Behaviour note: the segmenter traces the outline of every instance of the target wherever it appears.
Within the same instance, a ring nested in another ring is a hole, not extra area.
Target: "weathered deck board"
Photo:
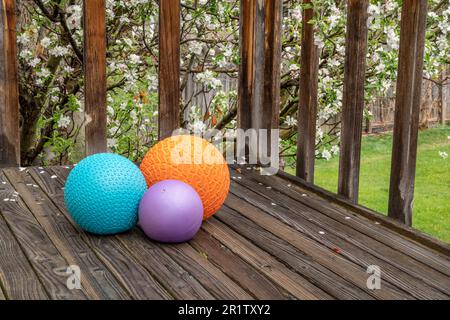
[[[376,240],[394,249],[398,252],[402,253],[433,268],[450,277],[450,257],[442,254],[404,237],[391,230],[382,224],[378,224],[334,203],[328,201],[313,193],[313,192],[277,176],[270,177],[257,174],[259,173],[242,169],[242,174],[251,176],[252,179],[267,186],[270,185],[271,190],[276,190],[287,195],[291,198],[307,207],[311,208],[330,218],[344,223],[351,228]],[[352,219],[345,219],[351,215]]]
[[[249,189],[237,185],[231,190],[242,198],[287,224],[292,226],[298,231],[302,232],[331,250],[338,248],[351,260],[361,265],[365,269],[370,265],[378,265],[382,267],[387,279],[396,284],[400,288],[415,294],[420,298],[429,297],[431,293],[436,298],[445,298],[446,296],[438,293],[435,289],[441,290],[442,284],[446,284],[443,289],[446,294],[450,296],[450,278],[423,264],[363,234],[341,222],[321,214],[317,211],[307,207],[274,189],[268,194],[265,187],[252,180],[248,173],[241,171],[244,175],[244,179],[236,179],[236,181]],[[436,288],[429,291],[429,285],[423,286],[423,280]],[[271,204],[281,206],[283,210],[275,209]],[[318,232],[326,232],[327,236],[321,236]],[[240,203],[236,208],[242,208],[245,204]],[[232,200],[233,195],[228,198],[227,203]],[[346,221],[354,218],[347,216]],[[442,264],[444,269],[449,264]],[[327,243],[331,239],[335,240],[331,243]],[[297,197],[303,197],[300,193]]]
[[[233,230],[232,230],[214,218],[205,222],[202,228],[242,258],[252,265],[257,268],[269,278],[274,281],[280,284],[291,294],[300,299],[331,299],[332,297],[306,280],[300,275],[292,271],[269,254],[250,242]]]
[[[285,290],[269,280],[262,274],[235,254],[229,249],[203,230],[200,230],[194,239],[189,243],[194,247],[210,261],[213,263],[231,278],[238,283],[249,292],[257,299],[293,299],[294,297],[286,292]]]
[[[9,229],[4,219],[0,216],[0,232],[1,236],[0,247],[0,281],[2,288],[9,299],[47,299],[48,297],[43,286],[34,272],[29,262],[25,256],[11,231]]]
[[[237,299],[252,299],[252,296],[243,289],[236,283],[204,257],[201,257],[199,252],[198,252],[187,243],[167,246],[163,246],[163,250],[168,253],[171,257],[181,265],[194,277],[216,297],[214,298]]]
[[[355,299],[359,298],[370,299],[371,297],[359,289],[328,270],[321,265],[313,258],[294,246],[288,241],[268,232],[261,226],[246,218],[244,218],[237,212],[225,206],[222,211],[216,214],[218,219],[237,232],[256,244],[264,250],[285,263],[295,270],[303,277],[316,286],[334,297],[338,299]],[[262,212],[253,212],[257,214],[264,215]],[[337,281],[341,284],[336,286]],[[245,213],[250,215],[250,211]]]
[[[147,238],[139,228],[120,235],[101,237],[86,233],[78,228],[65,209],[63,187],[71,167],[50,167],[46,168],[9,168],[0,170],[0,299],[186,299],[446,299],[450,299],[450,257],[442,250],[436,251],[390,229],[388,223],[377,224],[346,207],[333,203],[300,183],[296,184],[281,176],[262,176],[255,170],[244,167],[231,169],[232,181],[230,194],[221,210],[212,218],[206,221],[195,238],[188,243],[172,245],[156,243]],[[65,286],[66,278],[55,273],[55,269],[66,267],[71,264],[78,264],[82,270],[81,290],[70,290]],[[380,290],[369,290],[365,284],[369,275],[365,271],[370,264],[380,266],[382,273],[382,286]],[[16,201],[3,201],[11,198]]]
[[[88,233],[80,232],[83,239],[120,282],[133,299],[170,299],[171,295],[134,259],[128,256],[126,248],[114,237],[97,237]],[[64,186],[63,181],[58,175],[58,170],[45,169],[41,170],[35,168],[30,170],[30,173],[38,185],[49,195],[51,200],[55,205],[67,218],[74,226],[76,226],[65,208],[64,201],[64,194],[62,188]]]
[[[42,189],[33,187],[36,183],[31,176],[24,171],[21,172],[14,169],[9,168],[4,170],[5,174],[26,204],[34,214],[36,218],[53,243],[65,258],[72,265],[78,265],[82,271],[81,277],[87,293],[90,298],[95,299],[122,299],[130,297],[120,285],[110,271],[98,258],[95,254],[83,240],[80,235],[79,230],[75,229],[59,211],[49,199]]]
[[[86,298],[84,291],[78,290],[68,290],[66,283],[67,277],[57,274],[54,270],[67,268],[69,264],[59,252],[56,247],[52,244],[50,239],[43,230],[31,211],[26,206],[18,194],[14,194],[14,188],[9,183],[4,174],[0,171],[0,201],[5,201],[1,208],[1,214],[10,227],[28,259],[44,286],[50,297],[54,299],[81,299]],[[6,199],[10,200],[5,202]]]
[[[188,299],[192,298],[205,299],[212,299],[213,297],[201,284],[201,282],[190,278],[176,280],[172,273],[173,271],[175,275],[182,275],[187,274],[187,271],[182,267],[165,252],[164,252],[162,247],[156,244],[152,244],[151,251],[155,250],[158,254],[151,256],[145,255],[142,261],[141,251],[145,251],[147,247],[146,240],[141,232],[137,232],[128,238],[131,242],[123,244],[134,259],[140,260],[147,268],[150,273],[156,277],[169,292],[179,299]],[[69,173],[69,169],[60,167],[52,168],[52,171],[60,176],[58,177],[65,179]],[[124,237],[120,237],[120,241],[124,241]],[[172,282],[173,282],[177,285],[173,286]],[[169,265],[173,265],[170,267],[166,267]]]

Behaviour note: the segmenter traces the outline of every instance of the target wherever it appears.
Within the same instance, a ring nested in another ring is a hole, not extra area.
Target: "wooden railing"
[[[402,9],[396,106],[389,201],[389,216],[411,226],[419,114],[427,5],[427,0],[405,0]],[[279,121],[282,0],[241,0],[240,50],[241,56],[238,87],[238,128],[277,129]],[[355,203],[358,199],[361,139],[363,121],[365,68],[367,45],[367,9],[369,0],[348,0],[345,70],[338,191],[339,195]],[[106,151],[106,49],[105,0],[84,0],[84,54],[86,138],[86,155]],[[20,166],[20,143],[16,48],[15,0],[1,0],[0,41],[0,166]],[[180,0],[160,0],[159,39],[159,138],[165,138],[180,125]],[[298,122],[297,176],[312,184],[314,180],[315,140],[319,54],[314,39],[314,26],[308,23],[314,14],[313,7],[305,7],[303,14],[303,27]],[[304,0],[304,3],[315,4],[310,0]]]

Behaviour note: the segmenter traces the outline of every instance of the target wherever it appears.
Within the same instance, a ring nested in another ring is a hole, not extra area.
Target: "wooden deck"
[[[175,245],[159,244],[150,240],[138,229],[116,236],[101,237],[82,232],[72,221],[64,207],[63,185],[71,168],[67,167],[35,168],[8,168],[0,171],[0,299],[238,299],[450,299],[450,258],[448,246],[419,235],[384,218],[372,217],[362,209],[331,201],[324,192],[310,188],[284,176],[261,176],[252,168],[243,167],[231,169],[232,182],[230,195],[221,211],[204,223],[200,232],[188,243]],[[69,290],[66,285],[67,277],[63,271],[70,265],[79,265],[81,272],[81,290]],[[381,267],[381,290],[369,290],[365,284],[369,275],[366,270],[370,264]]]

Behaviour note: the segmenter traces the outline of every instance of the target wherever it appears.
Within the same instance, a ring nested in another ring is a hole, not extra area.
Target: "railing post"
[[[263,99],[263,109],[261,115],[261,127],[268,130],[268,141],[270,141],[271,129],[279,129],[280,100],[281,60],[282,13],[283,5],[282,0],[265,0],[265,26],[264,57],[264,76]],[[267,150],[271,150],[270,143]]]
[[[254,57],[255,54],[254,49],[255,34],[256,4],[254,0],[240,0],[240,58],[241,58],[239,70],[238,89],[238,99],[237,124],[238,128],[246,130],[252,127],[252,121],[251,112],[254,107],[254,93],[255,75],[254,66],[255,68]]]
[[[107,148],[107,116],[106,112],[107,96],[106,71],[106,26],[105,17],[106,13],[105,0],[84,0],[83,16],[84,18],[84,66],[85,86],[84,90],[85,98],[85,154],[89,155],[97,153],[106,152]]]
[[[303,10],[301,56],[301,67],[299,97],[298,124],[297,153],[297,159],[296,172],[297,176],[309,182],[314,183],[315,147],[317,104],[319,52],[314,40],[314,26],[308,22],[314,17],[314,10],[312,6],[311,0],[304,0],[302,4],[311,6]]]
[[[242,0],[240,10],[240,50],[241,62],[239,71],[238,94],[238,128],[246,130],[251,128],[255,130],[265,129],[270,136],[272,129],[277,129],[279,120],[279,109],[281,42],[282,0]],[[268,136],[268,150],[271,150],[270,141]],[[255,146],[249,146],[249,149],[255,151]]]
[[[364,100],[364,90],[366,65],[367,37],[368,29],[367,24],[368,14],[367,12],[369,0],[348,0],[347,28],[346,43],[343,99],[341,129],[340,161],[339,166],[338,193],[343,196],[356,203],[358,199],[361,142]]]
[[[404,0],[402,10],[398,73],[397,79],[393,142],[391,172],[388,215],[410,226],[412,222],[412,212],[415,176],[418,130],[421,96],[425,34],[427,10],[427,0]]]
[[[12,166],[16,166],[20,165],[20,141],[19,118],[19,102],[17,66],[16,23],[15,0],[1,0],[0,3],[0,96],[0,167]]]
[[[180,126],[180,0],[160,0],[159,3],[159,110],[158,114],[159,128],[159,138],[162,139],[166,137],[171,136],[172,132]]]

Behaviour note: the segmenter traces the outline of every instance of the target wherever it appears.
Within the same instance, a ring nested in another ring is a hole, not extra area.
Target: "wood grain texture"
[[[15,166],[20,165],[20,142],[19,119],[19,100],[18,91],[17,58],[16,33],[16,23],[15,0],[1,0],[0,3],[0,102],[0,167]]]
[[[40,299],[35,287],[29,285],[29,279],[42,287],[43,298],[62,299],[72,298],[159,299],[253,299],[290,299],[294,298],[311,299],[450,299],[450,256],[437,252],[392,231],[389,227],[360,216],[350,207],[342,206],[312,189],[307,188],[308,183],[296,177],[264,176],[250,166],[231,166],[232,181],[230,193],[222,209],[213,217],[205,222],[197,236],[186,244],[162,244],[150,241],[138,227],[131,232],[109,237],[102,237],[86,234],[77,228],[65,208],[62,189],[71,167],[43,168],[11,168],[2,170],[6,175],[0,175],[0,198],[18,200],[14,201],[0,201],[0,229],[2,233],[1,250],[10,253],[0,257],[0,287],[5,296],[0,295],[0,299],[30,295],[29,299]],[[54,266],[76,264],[81,267],[83,291],[64,292],[64,279],[55,278]],[[368,265],[379,265],[382,270],[382,289],[373,291],[365,287]],[[24,272],[30,272],[26,279],[20,278]]]
[[[279,129],[280,99],[281,64],[281,49],[283,5],[283,0],[265,0],[264,13],[265,25],[264,57],[264,78],[262,112],[257,116],[261,118],[260,123],[262,129],[266,129],[269,137],[271,136],[272,129]],[[267,150],[271,150],[270,139],[268,139],[268,146]]]
[[[303,9],[301,56],[300,82],[299,97],[298,122],[297,155],[296,175],[305,180],[312,183],[314,180],[314,175],[316,128],[318,95],[318,78],[319,56],[319,50],[314,38],[314,25],[308,22],[314,18],[314,10],[312,6],[311,0],[306,0],[302,3],[311,7]]]
[[[252,103],[248,106],[247,112],[250,112],[251,122],[251,128],[256,130],[261,129],[265,129],[271,126],[271,122],[272,110],[265,110],[264,100],[265,80],[265,28],[266,30],[265,21],[265,0],[254,0],[252,4],[255,8],[254,24],[253,28],[254,36],[253,34],[254,43],[247,45],[252,45],[254,50],[252,63],[253,65],[253,82]]]
[[[189,243],[199,251],[199,252],[241,286],[249,292],[255,299],[272,299],[276,300],[287,299],[293,299],[293,296],[289,294],[282,288],[268,279],[261,273],[230,250],[219,242],[213,237],[203,230],[199,230],[195,237]]]
[[[240,47],[240,61],[238,83],[238,96],[237,127],[246,130],[252,127],[252,110],[254,106],[255,64],[255,50],[254,45],[255,39],[256,1],[252,0],[242,0],[240,3]]]
[[[383,281],[388,282],[418,299],[447,299],[450,295],[450,281],[448,277],[425,265],[414,260],[407,256],[348,226],[346,222],[351,219],[355,219],[353,215],[339,218],[335,220],[318,211],[306,206],[274,188],[269,193],[264,185],[260,185],[254,180],[249,177],[244,177],[237,182],[244,187],[233,185],[232,193],[227,200],[226,204],[235,210],[247,208],[253,206],[261,209],[286,224],[290,225],[298,231],[317,241],[331,252],[335,252],[336,248],[340,250],[339,255],[359,265],[365,269],[371,265],[379,265],[383,271]],[[236,197],[243,198],[246,202],[239,201]]]
[[[367,274],[365,268],[350,261],[314,241],[284,224],[278,219],[265,214],[253,204],[249,206],[233,197],[233,207],[236,208],[236,202],[241,206],[239,213],[249,220],[240,217],[240,224],[236,223],[237,213],[227,212],[227,216],[221,214],[218,219],[225,220],[227,224],[232,223],[238,232],[255,241],[263,248],[280,259],[286,262],[310,281],[328,293],[339,299],[346,299],[367,298],[371,296],[378,299],[403,299],[411,297],[385,282],[382,290],[368,290],[366,286]],[[257,234],[263,234],[265,229],[275,236],[272,250],[269,246],[271,236],[267,235],[263,238],[256,240]],[[334,284],[340,283],[339,288]],[[235,221],[231,222],[233,215]]]
[[[265,228],[249,219],[248,215],[254,213],[258,215],[264,215],[264,213],[253,206],[246,206],[238,211],[234,210],[227,206],[216,217],[225,223],[234,230],[257,245],[259,247],[290,267],[312,284],[335,299],[373,299],[370,295],[351,283],[347,279],[343,279],[338,275],[324,267],[308,254],[292,245],[292,240],[289,236],[281,238],[279,233],[274,233],[271,227]],[[337,280],[340,285],[336,286]],[[250,208],[250,211],[245,210]]]
[[[320,299],[329,299],[333,298],[312,284],[300,275],[292,271],[269,254],[247,240],[236,232],[214,218],[204,221],[202,228],[229,249],[257,269],[267,277],[280,285],[287,291],[295,297],[299,299],[306,299],[311,300]]]
[[[312,196],[320,199],[325,202],[327,207],[340,211],[352,213],[363,220],[370,221],[373,223],[377,223],[389,230],[391,234],[404,243],[408,243],[412,241],[414,244],[414,248],[421,248],[421,255],[428,257],[432,262],[436,256],[449,260],[450,254],[450,245],[418,230],[407,226],[403,223],[391,218],[385,216],[371,209],[354,203],[343,197],[301,179],[285,172],[279,171],[277,176],[273,176],[275,180],[284,180],[285,185],[290,184],[296,188],[300,189]],[[408,250],[409,246],[406,245],[400,249],[401,251]]]
[[[339,166],[338,189],[338,193],[356,203],[358,199],[361,141],[364,104],[364,92],[366,63],[367,41],[368,28],[367,25],[368,13],[367,11],[369,0],[347,0],[347,25],[343,97],[341,128],[340,159]]]
[[[159,123],[159,140],[172,135],[172,132],[180,127],[180,33],[180,0],[165,0],[159,2],[159,111],[158,115]]]
[[[185,269],[218,299],[245,300],[249,300],[253,297],[238,284],[231,279],[204,256],[203,256],[191,246],[185,242],[184,244],[166,245],[162,246],[163,250],[166,252]]]
[[[272,129],[278,129],[279,125],[281,44],[282,0],[245,0],[240,2],[240,63],[238,85],[238,128],[245,129],[266,130],[270,137]],[[270,139],[267,139],[267,150],[271,150]],[[248,150],[257,151],[250,144]],[[257,159],[263,161],[267,159]]]
[[[0,233],[2,237],[0,243],[0,283],[6,295],[9,299],[22,300],[36,299],[41,300],[48,299],[45,289],[38,278],[22,250],[21,249],[14,236],[9,229],[4,219],[0,215]]]
[[[48,299],[48,296],[43,285],[34,271],[30,263],[4,218],[3,213],[6,203],[5,199],[15,198],[12,188],[7,184],[3,184],[5,181],[3,174],[0,178],[0,266],[0,285],[8,299],[16,299],[20,300],[35,299]]]
[[[420,108],[423,67],[427,5],[427,0],[409,0],[404,2],[402,9],[400,39],[398,74],[396,90],[396,96],[392,153],[389,199],[388,216],[411,226],[412,220],[414,188],[416,165],[417,144]]]
[[[442,254],[427,247],[421,244],[396,233],[386,222],[386,218],[378,220],[370,220],[361,215],[359,211],[348,209],[318,195],[309,189],[295,182],[302,182],[304,181],[293,176],[283,174],[283,178],[276,176],[268,177],[242,169],[241,171],[244,175],[248,175],[257,182],[274,190],[281,192],[307,207],[317,211],[330,218],[339,222],[345,221],[345,224],[359,232],[393,249],[398,253],[407,255],[408,260],[414,259],[431,268],[436,270],[445,275],[450,276],[450,255]],[[381,248],[377,244],[375,248]]]
[[[70,264],[65,260],[51,241],[19,195],[9,183],[4,174],[0,171],[0,211],[6,221],[29,261],[39,278],[50,298],[59,300],[68,299],[72,300],[87,299],[83,287],[82,290],[69,290],[67,287],[67,280],[68,276],[63,273]],[[3,200],[8,198],[8,202]],[[63,270],[59,272],[56,271]]]
[[[128,299],[129,295],[112,274],[82,238],[79,232],[55,206],[43,190],[38,187],[34,187],[36,181],[25,171],[20,171],[16,169],[9,168],[4,170],[4,172],[16,191],[20,194],[24,202],[30,209],[41,226],[58,250],[68,262],[71,265],[79,265],[81,272],[81,283],[89,299]]]
[[[85,99],[85,151],[87,155],[104,152],[107,150],[107,132],[106,134],[107,118],[106,108],[107,100],[106,59],[106,10],[105,6],[106,0],[98,0],[94,1],[88,0],[84,0],[83,16],[84,20],[84,65],[85,87],[84,91]]]
[[[116,236],[103,236],[101,237],[84,232],[80,232],[83,239],[113,274],[117,278],[133,299],[172,299],[172,297],[148,272],[139,262],[130,255],[128,251],[118,240]],[[64,174],[65,170],[59,170],[60,167],[45,168],[44,171],[49,174],[42,174],[36,169],[29,171],[39,186],[44,190],[55,205],[76,228],[76,225],[70,215],[65,208],[63,187],[65,179]],[[51,178],[52,176],[57,178]]]
[[[132,256],[140,262],[166,289],[171,295],[177,299],[200,300],[209,300],[214,299],[213,295],[196,279],[163,250],[164,244],[155,243],[146,237],[140,230],[136,229],[136,232],[127,233],[122,235],[117,239],[125,246]]]

